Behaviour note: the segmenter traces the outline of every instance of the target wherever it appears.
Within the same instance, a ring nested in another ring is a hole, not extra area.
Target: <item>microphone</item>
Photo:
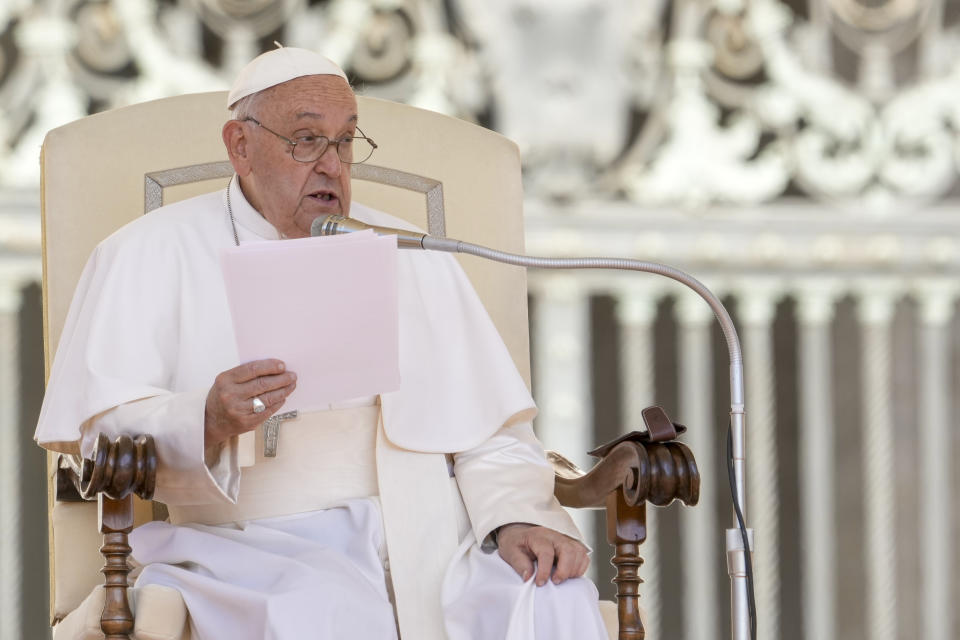
[[[332,235],[370,229],[379,235],[396,235],[398,247],[433,250],[466,254],[510,265],[546,269],[612,269],[645,272],[669,278],[693,290],[710,306],[719,322],[727,344],[729,362],[731,407],[730,416],[728,461],[734,516],[733,528],[726,530],[726,545],[728,556],[728,570],[731,581],[731,625],[733,638],[739,640],[755,636],[755,624],[752,569],[752,529],[747,528],[742,507],[745,501],[745,410],[742,350],[733,321],[718,297],[693,276],[668,265],[623,258],[588,257],[571,258],[538,257],[510,253],[463,241],[399,229],[371,225],[338,215],[328,215],[314,220],[311,226],[311,236]],[[739,566],[747,566],[745,574],[740,572]]]
[[[459,241],[402,229],[371,225],[358,220],[334,214],[316,218],[311,225],[310,236],[329,236],[367,230],[371,230],[378,235],[392,235],[397,237],[398,248],[438,250],[456,253],[459,249]]]

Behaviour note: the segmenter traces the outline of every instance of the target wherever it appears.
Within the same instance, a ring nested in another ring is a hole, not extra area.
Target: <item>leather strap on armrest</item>
[[[604,458],[616,445],[626,441],[631,441],[640,443],[655,442],[666,442],[674,440],[679,435],[686,431],[686,426],[671,421],[662,407],[658,406],[650,406],[641,411],[646,430],[642,431],[633,431],[592,450],[588,454],[597,457]]]

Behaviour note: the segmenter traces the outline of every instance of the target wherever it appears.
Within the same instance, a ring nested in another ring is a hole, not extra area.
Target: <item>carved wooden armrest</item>
[[[562,505],[577,508],[594,508],[605,506],[607,511],[607,540],[616,548],[612,562],[617,572],[616,576],[619,626],[619,640],[644,640],[644,631],[639,614],[639,568],[643,561],[639,553],[639,546],[646,538],[646,502],[665,507],[677,499],[692,507],[699,501],[700,475],[692,452],[683,444],[673,439],[685,428],[670,422],[660,407],[651,407],[644,411],[644,420],[648,427],[647,431],[628,434],[589,453],[602,458],[589,472],[585,472],[560,454],[551,451],[547,452],[555,472],[555,494]]]
[[[598,508],[607,506],[610,494],[621,491],[626,504],[632,506],[648,502],[658,506],[667,506],[677,499],[690,506],[697,504],[699,498],[700,478],[693,454],[685,444],[676,441],[663,443],[620,442],[588,472],[584,472],[562,455],[553,451],[547,451],[548,459],[555,469],[555,495],[563,506],[574,508]]]
[[[107,640],[128,640],[133,630],[133,617],[127,597],[130,547],[127,538],[134,525],[133,494],[147,500],[151,499],[155,490],[157,463],[156,449],[151,435],[140,435],[135,439],[122,434],[112,444],[107,436],[99,434],[91,459],[84,459],[78,463],[76,459],[68,456],[61,456],[57,474],[57,500],[98,500],[98,520],[104,543],[100,550],[105,559],[105,595],[104,608],[101,617],[101,628]]]

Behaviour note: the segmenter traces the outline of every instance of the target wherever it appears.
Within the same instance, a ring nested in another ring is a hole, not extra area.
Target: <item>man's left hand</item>
[[[552,570],[554,583],[559,584],[569,578],[582,576],[590,565],[586,547],[577,540],[549,528],[521,523],[515,523],[501,526],[496,537],[501,557],[526,581],[534,573],[534,561],[536,561],[536,586],[543,586],[549,578]]]

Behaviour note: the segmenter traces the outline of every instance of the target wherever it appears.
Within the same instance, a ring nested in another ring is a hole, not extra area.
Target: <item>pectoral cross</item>
[[[299,417],[298,416],[298,411],[295,410],[283,413],[276,414],[263,423],[264,453],[264,457],[276,457],[277,453],[279,430],[281,422]]]

